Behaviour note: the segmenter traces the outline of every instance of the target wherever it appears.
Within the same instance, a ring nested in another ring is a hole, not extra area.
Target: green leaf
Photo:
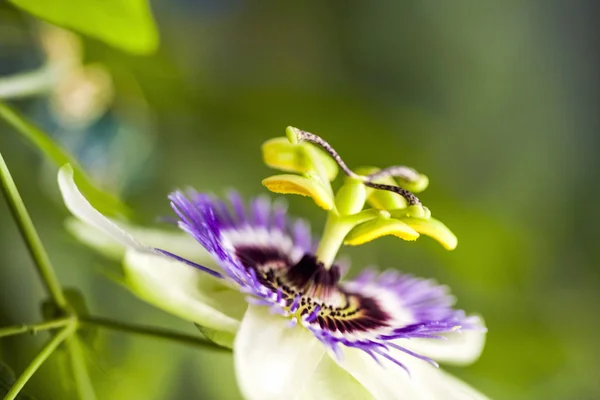
[[[119,215],[130,215],[130,211],[125,204],[121,202],[118,198],[97,188],[72,156],[57,144],[44,132],[29,122],[15,110],[0,101],[0,118],[3,119],[59,167],[68,163],[72,165],[75,175],[75,180],[79,188],[94,207],[104,214],[112,216]]]
[[[36,16],[51,23],[88,35],[120,49],[137,54],[148,54],[153,52],[157,49],[159,40],[157,30],[147,0],[10,0],[11,3]]]

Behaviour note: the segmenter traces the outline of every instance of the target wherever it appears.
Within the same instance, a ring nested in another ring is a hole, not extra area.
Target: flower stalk
[[[142,327],[130,324],[98,318],[90,317],[83,318],[75,314],[63,292],[46,251],[35,228],[2,155],[0,153],[0,186],[21,234],[32,257],[37,270],[52,301],[63,317],[35,324],[14,326],[4,328],[0,328],[0,338],[27,333],[33,333],[62,328],[42,349],[17,380],[4,399],[15,399],[27,382],[40,366],[61,343],[65,342],[74,377],[75,384],[79,398],[86,400],[92,400],[96,398],[91,380],[88,373],[85,361],[85,356],[76,332],[80,325],[90,325],[161,338],[207,348],[225,349],[212,342],[196,337],[151,327]]]
[[[24,386],[39,368],[56,349],[57,347],[74,333],[77,325],[72,322],[62,329],[53,337],[48,342],[26,368],[21,375],[20,375],[4,398],[4,400],[14,400],[18,395]]]
[[[230,351],[230,349],[220,346],[215,343],[196,336],[189,335],[161,328],[146,326],[141,326],[99,317],[82,316],[79,320],[81,327],[86,325],[110,329],[112,330],[135,334],[161,339],[165,339],[204,348],[215,350],[223,350]]]
[[[354,226],[354,225],[345,221],[343,217],[336,216],[335,212],[329,211],[324,230],[316,252],[317,259],[324,264],[326,268],[330,268],[333,263],[338,252],[341,247],[346,236]]]
[[[28,325],[20,325],[2,328],[0,328],[0,338],[5,337],[17,335],[26,333],[35,334],[39,332],[44,331],[51,330],[64,327],[73,322],[75,318],[71,316],[70,317],[60,318],[53,320],[47,321],[40,323]]]
[[[66,311],[68,304],[51,264],[48,256],[18,191],[6,164],[0,153],[0,185],[7,201],[10,210],[15,220],[36,267],[48,292],[59,309]]]
[[[35,70],[10,76],[0,77],[0,99],[9,99],[22,98],[35,95],[47,93],[56,83],[59,74],[55,68],[45,65]]]
[[[96,398],[95,392],[87,368],[85,361],[85,357],[81,343],[79,338],[74,331],[72,334],[68,336],[65,342],[70,363],[72,367],[76,391],[80,399],[85,400],[95,400]]]
[[[371,209],[361,211],[347,215],[339,215],[339,205],[336,209],[329,211],[324,230],[316,252],[317,259],[324,264],[326,268],[330,268],[334,261],[349,232],[357,226],[363,223],[376,218],[380,213],[376,210]],[[343,188],[338,191],[336,198],[336,204],[341,203],[337,200],[342,200],[340,194],[344,193]],[[362,209],[362,205],[359,207]]]

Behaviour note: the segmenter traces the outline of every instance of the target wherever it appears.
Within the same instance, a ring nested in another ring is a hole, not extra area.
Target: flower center
[[[296,262],[277,248],[265,248],[258,246],[238,246],[234,252],[247,270],[253,270],[259,283],[270,291],[272,300],[285,310],[285,314],[309,324],[317,324],[322,328],[332,332],[347,333],[370,330],[388,326],[389,317],[376,300],[345,289],[339,285],[340,269],[336,264],[327,269],[314,255],[305,254]]]

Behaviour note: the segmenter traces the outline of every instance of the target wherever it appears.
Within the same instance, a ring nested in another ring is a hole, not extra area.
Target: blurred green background
[[[261,162],[260,144],[292,125],[324,136],[351,166],[406,164],[429,176],[430,186],[420,199],[459,236],[459,247],[450,253],[426,238],[413,243],[387,239],[341,252],[352,257],[353,273],[367,265],[394,268],[439,280],[453,289],[460,308],[483,315],[490,331],[482,358],[471,367],[447,369],[494,399],[600,399],[600,249],[598,166],[600,61],[595,16],[599,7],[592,1],[561,2],[552,0],[487,2],[459,1],[313,1],[297,2],[226,0],[153,0],[151,5],[162,39],[156,54],[135,56],[89,38],[82,38],[80,53],[77,38],[50,27],[6,3],[0,4],[0,94],[4,78],[70,59],[65,74],[38,94],[9,101],[74,153],[103,187],[120,194],[135,211],[138,222],[157,225],[156,216],[171,215],[166,195],[173,188],[190,186],[219,194],[232,187],[248,196],[266,192],[259,181],[271,173]],[[101,273],[111,263],[71,239],[62,226],[67,213],[59,199],[55,181],[56,168],[6,124],[0,121],[0,147],[64,285],[80,288],[94,314],[163,326],[195,334],[194,326],[146,305]],[[99,399],[238,399],[231,357],[163,341],[101,331],[85,348]],[[0,326],[39,321],[44,292],[4,201],[0,203]],[[74,395],[61,351],[34,376],[24,392],[38,399],[67,399]],[[48,334],[1,339],[0,360],[17,372],[24,369]],[[318,234],[325,216],[309,200],[289,198],[291,213],[308,218]]]

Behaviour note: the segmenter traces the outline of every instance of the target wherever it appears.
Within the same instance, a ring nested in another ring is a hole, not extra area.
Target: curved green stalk
[[[73,372],[75,384],[75,386],[80,400],[95,400],[96,398],[95,392],[90,378],[85,360],[85,356],[78,336],[74,333],[69,337],[67,338],[65,343],[68,351],[68,354]]]
[[[17,379],[9,391],[4,398],[4,400],[14,400],[28,381],[44,362],[62,342],[75,332],[76,327],[76,323],[71,323],[60,331],[48,342],[31,362]]]
[[[376,218],[379,212],[373,209],[364,210],[352,215],[340,216],[332,211],[329,212],[323,233],[316,252],[317,259],[323,263],[328,268],[331,266],[348,233],[357,225],[372,219]]]
[[[180,342],[180,343],[189,344],[205,348],[229,351],[230,349],[220,346],[213,342],[205,340],[199,337],[194,336],[172,331],[166,329],[146,326],[141,326],[103,318],[86,316],[80,316],[80,324],[107,328],[113,330],[137,334]]]
[[[39,273],[47,290],[58,307],[64,310],[68,306],[67,301],[62,291],[61,286],[56,276],[52,267],[48,256],[22,200],[5,162],[0,153],[0,185],[8,203],[10,209],[32,257]]]
[[[38,332],[48,330],[56,329],[67,325],[75,321],[75,317],[66,317],[35,324],[29,325],[22,325],[0,328],[0,338],[5,337],[26,333],[36,334]]]
[[[344,239],[353,227],[354,225],[348,223],[343,220],[343,217],[336,216],[333,212],[329,212],[323,233],[316,252],[317,259],[321,262],[328,268],[332,265],[339,250],[343,243]]]
[[[44,66],[35,70],[8,76],[0,77],[0,99],[22,98],[34,95],[41,94],[48,92],[56,82],[57,78],[57,72],[48,66]]]

